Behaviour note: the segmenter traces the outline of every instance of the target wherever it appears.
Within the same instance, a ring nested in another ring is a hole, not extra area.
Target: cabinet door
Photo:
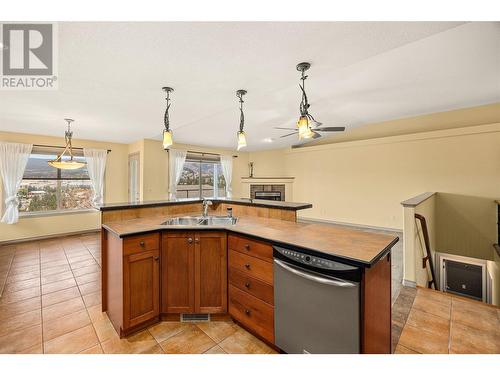
[[[163,234],[162,253],[162,313],[194,313],[194,307],[194,232],[172,232]]]
[[[226,247],[227,239],[225,232],[197,232],[195,236],[195,311],[201,313],[223,313],[227,312],[227,253]]]
[[[124,305],[124,329],[128,329],[153,318],[159,316],[159,250],[153,250],[124,257],[123,269],[124,287],[123,295]]]

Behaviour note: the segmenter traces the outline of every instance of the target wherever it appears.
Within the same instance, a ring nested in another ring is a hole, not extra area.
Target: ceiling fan
[[[311,140],[321,138],[323,132],[333,132],[344,131],[346,127],[327,127],[313,117],[308,110],[310,106],[305,89],[305,80],[309,77],[304,73],[310,68],[311,64],[307,62],[297,64],[296,69],[301,72],[301,78],[302,83],[299,86],[302,92],[302,97],[300,105],[300,117],[297,123],[297,127],[295,128],[275,127],[275,129],[284,130],[293,130],[293,132],[283,135],[280,138],[288,137],[297,134],[299,135],[299,140]],[[292,147],[299,147],[304,143],[302,143]]]

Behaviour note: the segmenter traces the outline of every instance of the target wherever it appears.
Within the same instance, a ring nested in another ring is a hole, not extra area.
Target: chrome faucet
[[[208,206],[211,206],[213,204],[212,201],[205,199],[203,201],[203,217],[207,217],[208,215]]]

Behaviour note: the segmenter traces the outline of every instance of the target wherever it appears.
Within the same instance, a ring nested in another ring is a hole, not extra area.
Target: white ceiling
[[[75,117],[74,137],[128,143],[144,138],[159,138],[163,127],[164,95],[160,87],[168,85],[176,89],[172,95],[171,120],[175,142],[227,148],[235,147],[239,120],[238,104],[235,92],[239,88],[247,89],[245,108],[248,151],[283,147],[295,143],[295,137],[278,139],[285,131],[274,130],[274,126],[293,126],[297,118],[300,93],[295,65],[302,61],[312,62],[307,87],[311,105],[310,112],[327,126],[346,125],[348,129],[370,123],[420,114],[448,110],[500,101],[500,23],[416,22],[232,23],[77,23],[59,23],[59,89],[55,91],[0,91],[0,130],[62,136],[64,131],[63,117]],[[266,137],[276,139],[271,143],[265,142]]]

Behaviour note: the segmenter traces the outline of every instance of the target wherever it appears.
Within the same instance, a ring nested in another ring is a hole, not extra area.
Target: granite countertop
[[[134,219],[103,224],[103,228],[120,237],[162,230],[205,230],[224,229],[230,232],[247,235],[268,241],[278,245],[290,246],[310,251],[311,253],[358,266],[369,267],[390,251],[399,238],[395,236],[373,233],[349,228],[317,223],[299,223],[274,219],[251,217],[247,216],[238,218],[238,222],[234,225],[220,226],[174,226],[160,225],[168,218],[180,215],[170,215],[155,217]],[[201,212],[194,212],[182,216],[199,216]]]
[[[259,207],[263,207],[276,208],[288,210],[299,210],[311,208],[313,204],[307,203],[301,203],[253,199],[243,198],[205,198],[215,203],[230,203],[247,205]],[[201,203],[204,199],[197,198],[191,199],[183,198],[181,199],[167,200],[147,201],[135,202],[113,203],[104,204],[97,207],[101,211],[106,211],[123,209],[142,208],[160,206],[196,203]]]

